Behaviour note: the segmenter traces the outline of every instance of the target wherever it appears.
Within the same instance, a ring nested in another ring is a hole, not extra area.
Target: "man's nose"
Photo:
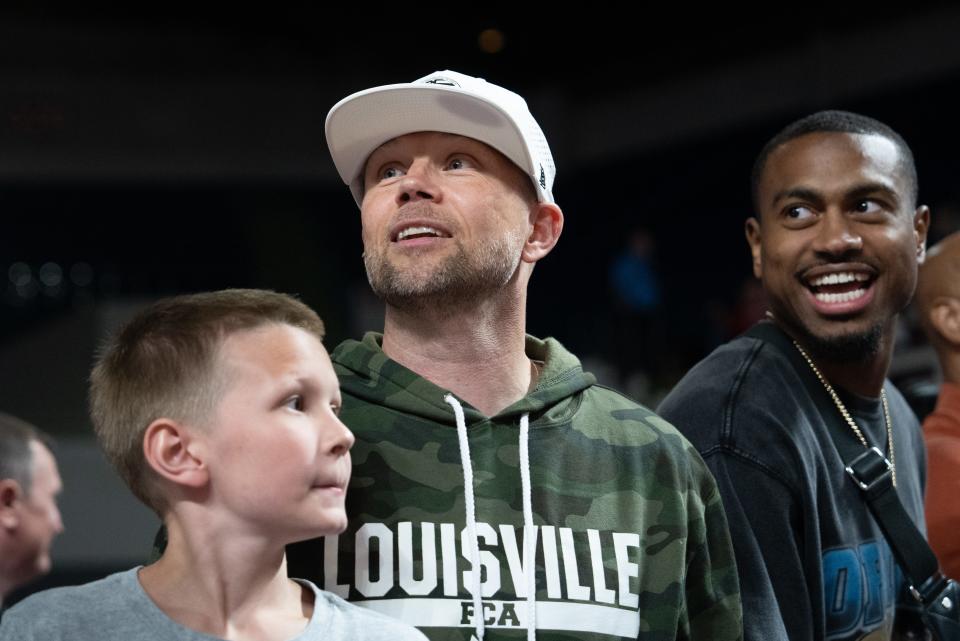
[[[850,219],[844,212],[832,209],[825,212],[819,226],[815,249],[820,253],[833,257],[837,257],[861,251],[863,247],[863,239],[861,234],[857,231],[855,222]]]
[[[398,184],[397,201],[399,205],[420,200],[427,200],[438,202],[442,199],[442,193],[435,168],[432,167],[428,161],[418,159],[409,166],[406,173]]]

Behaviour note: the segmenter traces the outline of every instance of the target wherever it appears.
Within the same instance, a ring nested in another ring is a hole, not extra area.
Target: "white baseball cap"
[[[552,188],[555,175],[555,167],[550,149],[541,129],[531,114],[524,99],[516,93],[482,79],[447,70],[435,72],[413,82],[376,87],[355,93],[338,102],[327,115],[325,128],[328,147],[341,178],[350,188],[358,205],[362,202],[365,164],[371,153],[385,142],[406,134],[424,131],[434,131],[461,135],[483,142],[502,153],[531,177],[540,202],[553,203]]]

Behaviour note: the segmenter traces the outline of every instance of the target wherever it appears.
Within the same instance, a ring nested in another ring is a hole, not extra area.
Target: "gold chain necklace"
[[[794,345],[806,361],[818,379],[823,385],[835,404],[843,418],[858,438],[865,448],[869,450],[870,446],[861,430],[852,418],[845,406],[832,386],[821,373],[804,349],[794,340]],[[881,387],[881,399],[886,428],[891,476],[893,485],[896,486],[896,474],[894,444],[888,402],[885,392]]]

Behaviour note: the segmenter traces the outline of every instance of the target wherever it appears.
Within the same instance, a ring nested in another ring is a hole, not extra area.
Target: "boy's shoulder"
[[[92,626],[98,627],[98,632],[106,630],[116,624],[117,620],[128,617],[137,598],[137,567],[83,585],[53,588],[31,595],[7,611],[0,622],[0,639],[30,639],[87,638],[82,635],[93,632]]]
[[[315,607],[310,626],[318,625],[323,634],[316,639],[348,639],[360,641],[426,641],[426,637],[415,628],[392,617],[348,602],[336,595],[318,588],[311,582],[304,580],[297,580],[313,588],[315,595]],[[303,635],[304,641],[312,641],[314,637],[309,635]]]
[[[139,586],[137,575],[138,567],[84,585],[56,588],[32,595],[10,609],[0,620],[0,641],[26,641],[80,639],[123,639],[127,641],[145,641],[158,638],[206,639],[211,638],[182,628],[160,613]],[[321,590],[311,583],[304,581],[315,593],[314,613],[308,626],[295,640],[312,641],[331,639],[357,639],[361,641],[425,641],[425,637],[414,628],[387,616],[349,603],[333,594]]]

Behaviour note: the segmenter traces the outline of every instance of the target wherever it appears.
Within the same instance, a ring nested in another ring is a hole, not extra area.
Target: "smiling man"
[[[768,296],[770,320],[715,351],[688,373],[659,408],[661,413],[693,441],[717,478],[732,531],[743,595],[746,639],[889,639],[894,628],[896,607],[906,596],[891,551],[837,451],[829,426],[838,420],[865,447],[877,447],[888,459],[898,494],[913,521],[923,527],[924,452],[916,417],[886,377],[893,349],[896,317],[913,296],[929,223],[928,208],[916,205],[917,182],[912,155],[904,140],[886,125],[857,114],[826,110],[790,124],[764,147],[756,162],[752,181],[756,216],[745,223],[754,269]]]
[[[399,617],[434,639],[688,639],[734,639],[740,636],[740,607],[730,542],[716,486],[695,450],[665,421],[621,395],[601,387],[557,341],[524,335],[527,288],[534,266],[554,248],[564,219],[553,198],[554,163],[544,135],[519,95],[479,79],[444,70],[411,83],[378,87],[354,94],[334,106],[327,118],[327,141],[336,166],[360,205],[365,264],[371,286],[386,304],[384,332],[341,344],[332,355],[343,391],[342,418],[355,433],[354,474],[348,494],[349,527],[346,533],[291,551],[291,572],[319,579],[324,587],[366,607]]]

